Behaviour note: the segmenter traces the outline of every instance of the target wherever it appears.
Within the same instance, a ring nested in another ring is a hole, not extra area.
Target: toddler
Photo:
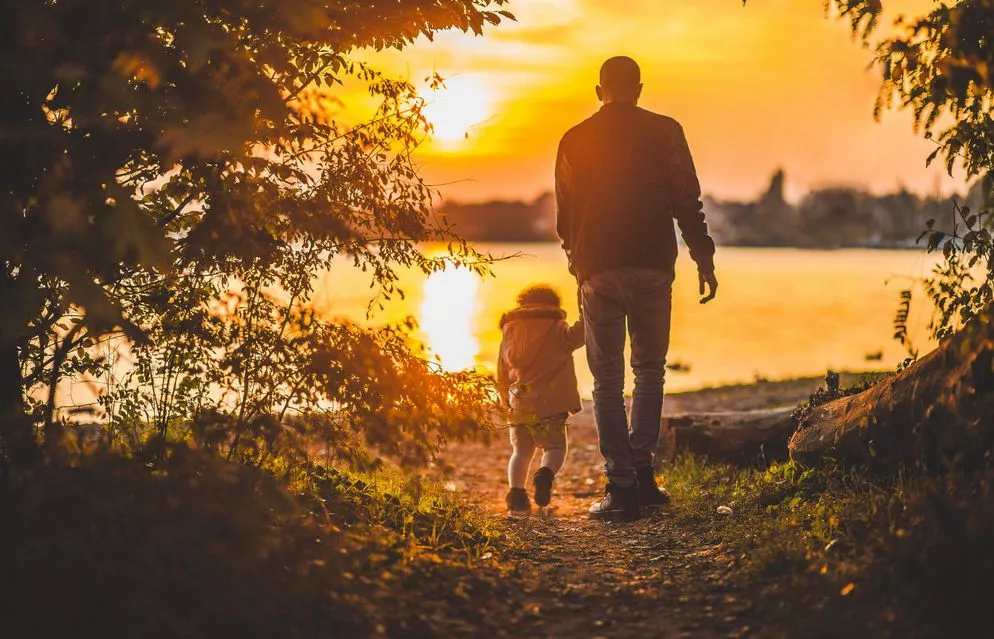
[[[547,285],[539,284],[526,287],[517,297],[518,306],[501,317],[502,337],[498,365],[498,381],[502,402],[507,409],[513,452],[508,465],[509,490],[506,496],[507,508],[513,512],[530,511],[530,500],[524,488],[532,458],[537,448],[542,448],[541,465],[533,476],[534,500],[539,507],[546,507],[550,501],[554,477],[564,463],[567,451],[566,420],[570,413],[581,410],[572,352],[584,344],[583,326],[580,320],[571,325],[567,325],[559,294]]]

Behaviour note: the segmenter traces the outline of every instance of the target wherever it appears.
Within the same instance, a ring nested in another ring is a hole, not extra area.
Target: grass
[[[497,634],[503,626],[496,606],[483,610],[480,602],[509,601],[521,579],[500,563],[505,543],[503,524],[476,510],[443,486],[396,468],[361,474],[320,465],[272,462],[267,470],[229,463],[201,450],[175,445],[163,466],[153,469],[134,459],[97,452],[81,456],[73,466],[41,468],[0,483],[0,617],[4,636],[264,637],[269,636],[413,637]],[[753,606],[748,614],[757,637],[983,637],[994,624],[994,543],[994,474],[988,464],[939,472],[910,469],[886,478],[847,468],[805,469],[790,463],[746,469],[683,456],[663,474],[674,497],[674,525],[721,549],[719,556],[735,564],[729,576]]]
[[[376,529],[410,549],[409,555],[411,559],[424,552],[447,554],[451,558],[461,558],[469,563],[491,553],[503,537],[503,530],[494,520],[468,505],[464,498],[444,488],[442,484],[390,466],[371,473],[354,473],[322,466],[309,466],[292,485],[328,522],[348,528]]]
[[[738,577],[754,599],[754,617],[762,621],[759,637],[905,637],[980,636],[994,623],[988,602],[994,594],[990,579],[994,565],[994,522],[990,472],[980,481],[951,476],[943,478],[907,471],[886,479],[847,469],[805,470],[789,462],[764,469],[740,469],[684,456],[665,474],[677,505],[678,525],[694,528],[738,561]],[[729,506],[731,514],[718,514],[717,506]]]
[[[364,475],[317,466],[298,467],[291,476],[276,477],[263,470],[230,463],[203,451],[176,446],[163,466],[154,470],[133,459],[107,454],[84,455],[73,467],[40,468],[0,484],[0,617],[5,637],[112,636],[179,637],[444,636],[447,620],[471,618],[477,607],[469,600],[490,596],[499,576],[491,562],[481,561],[500,539],[501,530],[442,487],[388,471]]]

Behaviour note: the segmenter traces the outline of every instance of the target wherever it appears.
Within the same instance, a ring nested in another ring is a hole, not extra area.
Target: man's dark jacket
[[[692,257],[702,272],[713,272],[714,243],[708,234],[702,207],[700,186],[683,128],[674,119],[645,110],[632,103],[606,103],[596,114],[566,132],[560,143],[556,168],[557,228],[575,273],[582,280],[602,271],[625,267],[646,267],[672,271],[678,253],[673,223],[676,218]]]

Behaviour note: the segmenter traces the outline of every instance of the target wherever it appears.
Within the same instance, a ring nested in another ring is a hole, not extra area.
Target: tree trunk
[[[11,342],[0,342],[0,414],[6,415],[11,412],[23,412],[22,382],[17,345]]]
[[[776,409],[673,415],[663,416],[660,457],[671,459],[677,452],[687,451],[706,456],[710,459],[735,463],[769,462],[787,459],[787,443],[794,430],[794,422],[791,416],[794,409],[790,407]]]
[[[813,409],[800,423],[790,442],[790,456],[799,462],[810,466],[829,459],[891,471],[906,462],[921,461],[931,465],[948,465],[950,456],[962,459],[964,455],[983,455],[991,443],[994,424],[994,311],[989,310],[909,368],[859,394],[833,401]]]
[[[15,342],[3,341],[0,345],[0,445],[4,448],[12,464],[17,465],[29,462],[38,458],[38,447],[33,435],[30,419],[24,411],[22,380],[17,344]]]
[[[5,456],[11,465],[26,465],[38,460],[40,456],[40,451],[34,438],[33,427],[29,417],[25,414],[23,381],[19,353],[19,331],[21,326],[16,318],[16,312],[23,310],[18,305],[20,299],[14,278],[9,274],[7,265],[0,263],[0,299],[11,305],[14,312],[0,318],[0,465],[3,461]]]

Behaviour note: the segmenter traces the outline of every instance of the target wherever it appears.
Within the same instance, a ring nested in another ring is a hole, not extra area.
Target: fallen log
[[[671,459],[676,452],[687,451],[706,456],[710,459],[735,463],[768,462],[787,459],[788,454],[787,443],[795,427],[792,415],[793,407],[775,409],[673,415],[663,416],[660,457]],[[672,437],[665,436],[672,431]]]
[[[662,416],[660,442],[656,452],[657,460],[671,461],[678,452],[690,451],[717,460],[738,463],[751,463],[759,461],[787,460],[787,444],[795,425],[791,417],[792,407],[763,410],[675,414]],[[572,426],[595,428],[593,413],[589,408],[571,418]]]
[[[902,372],[879,382],[864,392],[830,402],[814,408],[801,419],[789,445],[791,459],[806,465],[814,465],[827,460],[891,470],[904,463],[920,461],[932,466],[949,465],[950,456],[961,458],[971,454],[983,455],[991,446],[994,429],[994,314],[990,309],[927,355]]]

